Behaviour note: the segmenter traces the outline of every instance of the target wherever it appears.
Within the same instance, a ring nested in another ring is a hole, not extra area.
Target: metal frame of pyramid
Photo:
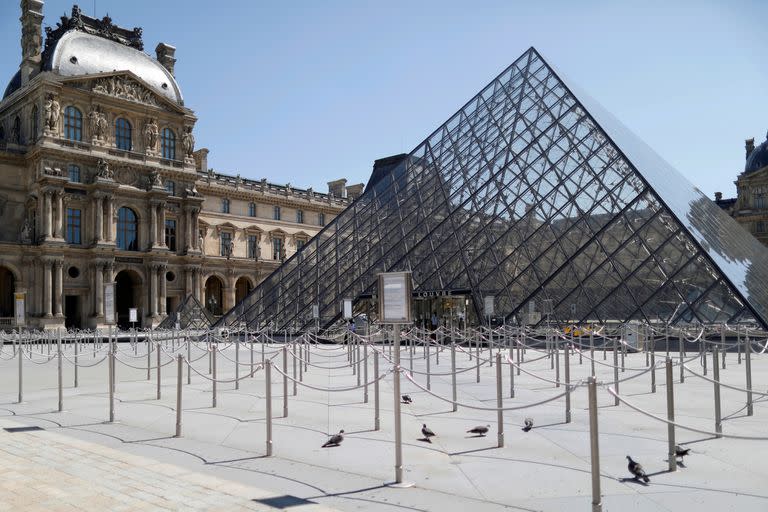
[[[178,321],[180,329],[209,329],[216,319],[194,296],[190,294],[181,302],[182,303],[158,325],[158,328],[165,329],[173,329]]]
[[[365,193],[218,321],[217,325],[306,329],[313,325],[312,304],[320,304],[321,325],[329,325],[339,318],[339,303],[344,298],[359,299],[374,296],[378,272],[412,270],[415,291],[468,290],[478,319],[482,317],[483,297],[495,296],[497,312],[509,321],[548,305],[552,322],[624,322],[632,320],[663,323],[758,323],[768,328],[768,250],[588,96],[569,84],[532,47],[401,161],[382,172],[374,172]]]

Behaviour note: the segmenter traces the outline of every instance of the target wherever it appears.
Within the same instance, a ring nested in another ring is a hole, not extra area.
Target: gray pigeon
[[[633,460],[630,456],[626,456],[628,463],[628,469],[630,473],[632,473],[635,479],[641,479],[646,483],[650,482],[650,480],[641,464]]]
[[[332,436],[322,447],[324,448],[328,447],[339,446],[343,442],[344,438],[343,434],[345,430],[341,429],[338,434]]]
[[[483,426],[477,426],[467,431],[467,433],[475,434],[479,436],[485,436],[488,432],[490,428],[490,425],[487,425]]]
[[[675,454],[676,458],[678,458],[682,459],[686,456],[690,454],[691,449],[689,448],[683,448],[679,445],[678,444],[675,448]]]
[[[424,424],[423,425],[421,431],[421,432],[423,436],[426,441],[431,443],[431,437],[436,436],[436,434]]]
[[[412,399],[409,395],[406,394],[401,396],[403,404],[410,404],[412,403]]]
[[[529,432],[533,427],[534,422],[532,418],[529,417],[524,420],[524,427],[521,429],[525,432]]]

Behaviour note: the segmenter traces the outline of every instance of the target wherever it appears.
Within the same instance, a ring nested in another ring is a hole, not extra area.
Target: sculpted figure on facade
[[[159,129],[154,118],[150,118],[145,125],[143,134],[144,138],[144,142],[147,152],[151,152],[155,151],[159,135]]]
[[[163,184],[161,176],[159,172],[155,171],[154,171],[149,174],[150,181],[150,188],[163,188]]]
[[[106,141],[108,130],[108,123],[105,115],[99,106],[94,106],[88,114],[89,125],[92,137],[93,140],[102,141]]]
[[[51,131],[55,131],[58,125],[60,114],[60,105],[59,103],[53,94],[49,94],[44,105],[45,117],[45,124],[47,129]]]
[[[124,77],[112,76],[98,79],[93,86],[92,91],[97,93],[104,94],[127,100],[156,106],[157,102],[153,93],[141,85]]]
[[[189,127],[185,127],[185,130],[182,136],[182,144],[184,151],[185,157],[192,158],[193,154],[195,141],[194,137],[192,133],[192,127],[188,126]]]
[[[108,162],[103,159],[99,159],[97,166],[97,178],[105,179],[109,179],[109,180],[113,179],[114,173],[109,167]]]

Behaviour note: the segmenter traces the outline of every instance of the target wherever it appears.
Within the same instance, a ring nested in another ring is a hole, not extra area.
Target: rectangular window
[[[165,245],[172,251],[176,251],[176,220],[170,219],[165,219]]]
[[[176,196],[175,189],[175,182],[170,180],[167,180],[165,184],[165,189],[168,194],[172,196]]]
[[[273,260],[281,260],[283,251],[283,240],[280,238],[272,238],[273,252]]]
[[[297,251],[299,251],[305,246],[306,242],[305,240],[299,239],[296,242]]]
[[[68,166],[69,181],[75,183],[81,183],[81,171],[79,166],[72,164]]]
[[[71,244],[81,244],[81,210],[77,209],[67,208],[66,241]]]
[[[257,259],[259,255],[258,240],[258,235],[248,235],[247,241],[248,245],[247,246],[247,250],[248,258]]]
[[[275,205],[273,209],[273,219],[276,220],[280,220],[281,218],[281,211],[280,206]]]
[[[325,217],[324,213],[319,213],[318,216],[318,225],[321,226],[325,226]]]
[[[766,195],[763,193],[759,193],[754,196],[754,208],[758,209],[762,209],[766,208]]]
[[[765,233],[766,230],[764,221],[757,221],[755,224],[755,232],[758,233]]]
[[[230,203],[229,199],[225,199],[227,198],[223,199],[222,200],[222,213],[230,213]]]
[[[221,246],[220,247],[220,256],[231,256],[232,244],[232,233],[222,231],[220,235]]]
[[[304,223],[304,214],[303,210],[299,209],[296,213],[296,222],[299,223]]]
[[[248,215],[251,217],[256,217],[256,211],[257,211],[255,202],[254,204],[252,201],[249,205]]]

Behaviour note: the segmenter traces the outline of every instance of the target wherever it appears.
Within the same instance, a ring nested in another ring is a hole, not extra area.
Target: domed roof
[[[143,52],[117,42],[84,32],[72,30],[66,33],[59,39],[50,59],[45,65],[45,70],[50,70],[62,76],[76,76],[118,71],[130,71],[149,85],[157,93],[179,104],[183,104],[182,94],[174,78],[169,71],[158,62]]]
[[[745,173],[750,173],[768,166],[768,135],[767,140],[758,146],[751,152],[746,161],[745,168]]]

